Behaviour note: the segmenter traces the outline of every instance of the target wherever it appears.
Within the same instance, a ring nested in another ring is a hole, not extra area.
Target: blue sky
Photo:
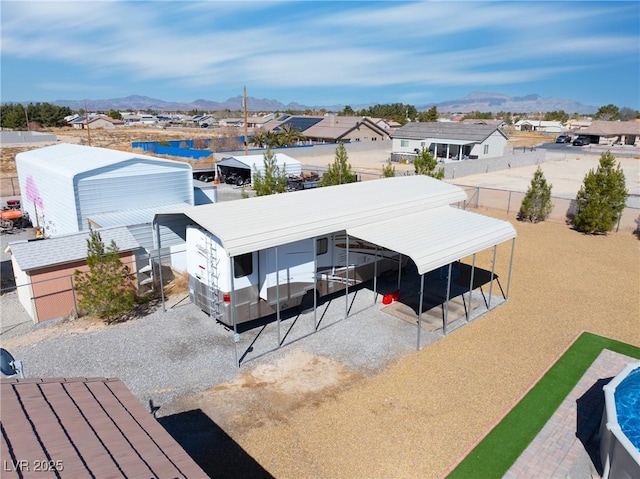
[[[240,95],[245,84],[249,96],[314,106],[357,105],[400,102],[417,106],[459,98],[476,91],[522,96],[533,93],[546,97],[564,97],[597,106],[611,103],[640,110],[640,1],[613,2],[547,1],[492,2],[318,1],[90,1],[1,1],[1,97],[2,102],[106,99],[142,95],[169,101],[223,100]]]

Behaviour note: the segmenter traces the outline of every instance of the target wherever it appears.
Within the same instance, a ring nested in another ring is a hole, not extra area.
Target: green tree
[[[341,116],[355,116],[355,112],[350,105],[346,105],[341,113]]]
[[[251,144],[258,147],[263,148],[269,145],[270,135],[271,137],[271,132],[262,128],[256,130],[251,138]]]
[[[111,118],[117,120],[122,120],[122,116],[120,112],[112,109],[106,114]]]
[[[339,143],[336,149],[334,163],[330,165],[328,171],[324,173],[321,182],[321,186],[327,186],[336,185],[355,182],[357,178],[355,173],[351,170],[351,166],[348,162],[348,155],[345,147],[343,143]]]
[[[546,219],[552,211],[553,207],[551,200],[551,195],[552,185],[548,184],[540,167],[538,167],[535,173],[530,185],[522,202],[518,215],[518,219],[522,221],[527,221],[537,223]]]
[[[609,150],[601,155],[599,165],[595,171],[591,170],[586,175],[576,198],[576,213],[573,221],[575,229],[581,232],[589,234],[600,234],[610,232],[619,220],[629,195],[625,183],[625,177],[620,164],[616,165],[615,158]]]
[[[395,167],[392,163],[390,158],[389,158],[386,163],[383,167],[382,172],[384,178],[386,178],[395,177],[396,175]]]
[[[610,121],[617,120],[619,116],[619,111],[618,107],[612,104],[608,104],[599,108],[597,112],[595,113],[594,118],[600,120],[606,120]]]
[[[277,136],[277,140],[278,146],[284,147],[292,145],[305,138],[303,134],[297,129],[291,127],[291,125],[286,124],[278,131]]]
[[[564,123],[569,120],[569,115],[563,110],[558,110],[560,111],[556,111],[546,112],[544,116],[544,121],[559,121],[563,123]]]
[[[475,110],[465,114],[464,117],[466,119],[493,119],[493,115],[492,112],[481,112],[477,110]]]
[[[75,286],[80,297],[79,304],[80,308],[88,314],[101,318],[108,324],[113,322],[123,313],[131,309],[135,304],[135,296],[129,268],[121,262],[117,245],[113,239],[108,247],[106,247],[99,233],[92,229],[87,240],[87,264],[90,270],[86,271],[75,270],[74,274]]]
[[[430,109],[423,112],[418,113],[417,118],[420,122],[436,122],[438,119],[438,113],[437,108],[434,104]]]
[[[276,156],[269,148],[263,155],[264,168],[264,172],[260,172],[254,166],[253,179],[253,188],[257,196],[264,196],[286,192],[287,187],[286,164],[282,171],[277,163]]]
[[[436,170],[438,163],[437,159],[433,157],[429,150],[423,146],[415,159],[413,163],[416,176],[417,175],[424,175],[439,179],[444,179],[444,169],[440,168]]]
[[[26,128],[26,116],[25,109],[22,104],[3,104],[0,111],[1,113],[1,121],[2,127],[11,129]]]

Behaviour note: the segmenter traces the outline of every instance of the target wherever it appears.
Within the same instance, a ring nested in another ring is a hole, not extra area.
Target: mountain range
[[[563,110],[569,114],[576,113],[585,114],[597,112],[598,107],[584,104],[571,99],[554,97],[544,98],[537,94],[533,94],[517,97],[496,93],[474,92],[462,98],[418,106],[415,107],[419,111],[423,111],[435,106],[439,112],[455,112],[466,113],[471,111],[490,112],[496,113],[500,111],[518,113],[558,111]],[[122,98],[87,100],[86,107],[90,110],[151,110],[167,112],[198,110],[208,112],[229,110],[240,112],[243,108],[243,96],[232,97],[222,102],[200,99],[189,102],[171,102],[139,95],[132,95]],[[273,99],[261,99],[247,96],[247,110],[252,112],[297,111],[313,110],[342,111],[345,105],[324,105],[308,106],[293,102],[285,104]],[[56,100],[50,103],[60,106],[67,106],[76,111],[85,108],[85,100]],[[357,111],[373,105],[351,105]]]

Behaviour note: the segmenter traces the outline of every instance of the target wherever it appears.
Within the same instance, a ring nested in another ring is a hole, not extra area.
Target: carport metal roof
[[[421,211],[401,217],[386,220],[347,229],[348,234],[408,256],[415,262],[420,275],[513,238],[517,235],[513,226],[508,222],[447,206],[431,210]]]
[[[402,226],[401,231],[395,230],[400,242],[415,226],[412,220],[404,219],[409,215],[467,200],[464,190],[456,186],[423,175],[389,178],[262,197],[186,208],[180,211],[157,212],[154,223],[162,223],[163,219],[182,214],[217,236],[230,256],[235,256],[339,231],[369,225],[374,229],[385,221],[397,218]]]

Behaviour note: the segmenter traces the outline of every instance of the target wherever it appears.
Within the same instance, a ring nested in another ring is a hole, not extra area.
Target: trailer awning
[[[400,217],[389,219],[347,229],[348,234],[410,257],[415,263],[420,275],[516,237],[515,228],[508,222],[447,206],[435,209],[420,211]]]

